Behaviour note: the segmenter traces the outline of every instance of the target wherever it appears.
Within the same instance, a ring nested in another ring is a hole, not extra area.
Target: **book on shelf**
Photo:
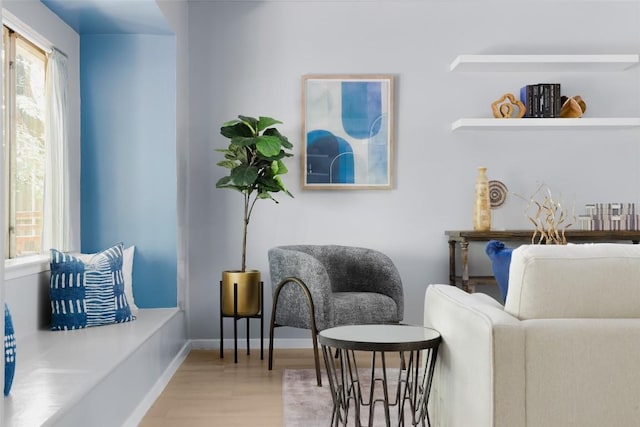
[[[591,203],[585,205],[585,213],[588,215],[617,215],[636,214],[640,212],[638,212],[635,203]]]
[[[525,117],[532,118],[553,118],[560,117],[561,101],[561,96],[560,91],[561,87],[559,83],[540,83],[536,84],[523,86],[520,91],[520,100],[525,106]]]
[[[585,205],[585,214],[578,217],[578,221],[579,225],[582,230],[607,231],[635,231],[640,230],[640,216],[637,212],[635,203],[594,203]]]
[[[583,216],[579,217],[579,222],[581,230],[600,231],[636,231],[640,229],[640,215],[622,215],[620,216],[603,217],[591,216]]]

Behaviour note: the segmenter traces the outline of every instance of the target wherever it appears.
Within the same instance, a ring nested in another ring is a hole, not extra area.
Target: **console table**
[[[493,240],[530,243],[534,230],[508,230],[496,231],[448,230],[444,232],[448,236],[449,250],[449,280],[451,285],[460,284],[464,291],[473,292],[477,284],[483,283],[496,284],[494,276],[484,276],[470,275],[468,251],[470,242],[486,242]],[[577,230],[566,230],[565,235],[568,242],[616,242],[629,241],[636,245],[640,242],[640,231],[599,231]],[[456,275],[456,250],[459,245],[462,267],[461,275]]]

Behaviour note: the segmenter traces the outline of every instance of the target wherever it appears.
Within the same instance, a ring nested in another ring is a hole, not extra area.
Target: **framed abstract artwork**
[[[302,77],[303,144],[301,160],[302,164],[302,189],[392,189],[394,143],[393,138],[393,102],[394,98],[393,75],[306,75]]]

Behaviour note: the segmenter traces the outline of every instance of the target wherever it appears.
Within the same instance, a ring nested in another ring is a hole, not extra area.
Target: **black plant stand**
[[[260,359],[263,360],[263,355],[264,341],[263,337],[264,331],[264,320],[263,316],[264,296],[263,281],[260,282],[260,290],[259,294],[260,304],[260,310],[258,314],[252,315],[238,315],[237,304],[238,283],[234,283],[234,315],[227,315],[223,314],[222,305],[222,281],[220,281],[220,358],[224,358],[223,343],[224,338],[223,331],[223,318],[234,318],[234,363],[237,363],[237,323],[239,319],[246,318],[246,326],[247,355],[250,355],[250,347],[249,343],[250,339],[250,319],[260,319]]]

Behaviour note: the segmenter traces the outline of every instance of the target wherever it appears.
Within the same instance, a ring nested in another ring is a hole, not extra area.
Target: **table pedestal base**
[[[400,354],[401,364],[397,377],[389,378],[387,374],[386,355],[383,351],[372,351],[371,374],[368,389],[362,385],[354,351],[322,345],[322,349],[333,402],[332,426],[346,426],[352,410],[356,427],[362,426],[361,414],[368,411],[368,426],[373,426],[373,422],[376,405],[381,405],[384,411],[386,426],[391,426],[392,419],[397,422],[396,426],[420,426],[430,425],[427,404],[431,386],[437,353],[437,347],[428,349],[397,352],[392,353]],[[337,358],[332,357],[337,351]],[[392,417],[392,411],[396,414]]]

